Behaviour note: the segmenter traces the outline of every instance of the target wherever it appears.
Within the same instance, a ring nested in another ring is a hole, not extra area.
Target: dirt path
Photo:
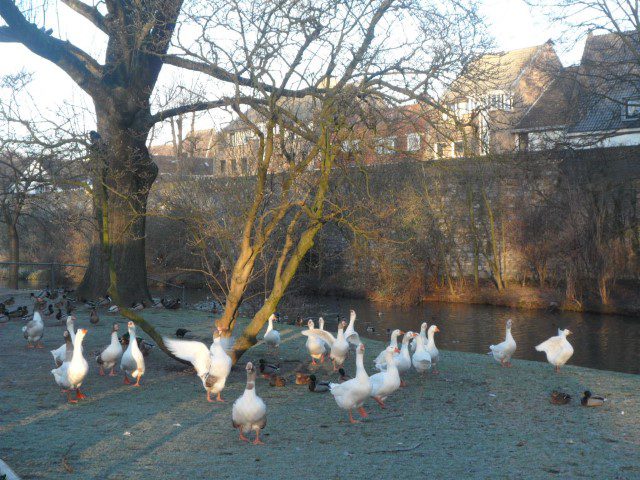
[[[67,405],[50,375],[53,363],[49,350],[60,346],[63,327],[47,327],[44,340],[47,349],[27,350],[20,331],[21,321],[0,326],[0,455],[23,479],[236,478],[411,478],[640,478],[640,410],[638,406],[640,380],[638,376],[572,367],[557,376],[547,364],[515,360],[513,369],[502,369],[488,356],[442,351],[441,375],[422,378],[414,373],[407,378],[409,385],[388,399],[388,409],[383,411],[372,401],[365,405],[371,416],[359,425],[349,425],[345,412],[338,410],[330,394],[312,394],[304,387],[270,388],[266,380],[260,380],[256,389],[269,408],[263,448],[240,443],[231,425],[231,403],[244,390],[244,366],[235,367],[223,394],[226,404],[208,404],[199,380],[156,350],[147,359],[147,373],[139,390],[122,384],[122,377],[100,377],[89,353],[108,343],[111,322],[122,318],[103,314],[100,325],[90,325],[87,311],[80,311],[78,326],[89,328],[85,349],[91,368],[83,389],[90,398],[77,405]],[[210,322],[203,312],[150,310],[144,313],[163,332],[169,334],[182,325],[206,339]],[[576,398],[585,387],[611,398],[605,407],[594,409],[579,408],[577,400],[561,408],[548,403],[548,392],[559,387]],[[284,339],[280,353],[291,371],[304,356],[304,338],[296,327],[278,325]],[[367,370],[383,344],[367,340]],[[264,346],[258,345],[242,361],[264,357]],[[324,378],[330,378],[328,370],[320,369]],[[350,358],[347,371],[355,370]]]

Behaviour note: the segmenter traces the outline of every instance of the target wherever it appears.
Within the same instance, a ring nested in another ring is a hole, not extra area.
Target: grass
[[[268,420],[264,435],[265,447],[242,444],[231,426],[231,404],[245,389],[244,362],[266,356],[264,345],[253,347],[233,370],[223,393],[225,404],[207,403],[200,380],[157,350],[147,358],[147,371],[138,390],[122,384],[122,377],[100,377],[89,353],[107,344],[112,321],[125,319],[104,314],[99,325],[90,325],[87,311],[80,311],[78,326],[89,329],[84,350],[91,368],[82,390],[90,397],[76,405],[68,405],[50,375],[53,363],[49,350],[61,345],[63,327],[46,327],[44,350],[27,350],[17,320],[0,327],[0,455],[23,479],[236,478],[383,478],[388,477],[427,478],[592,478],[631,479],[640,477],[640,410],[638,406],[639,376],[567,366],[558,376],[548,364],[515,359],[513,369],[500,368],[489,356],[443,351],[439,376],[408,375],[408,386],[387,399],[388,409],[382,410],[371,400],[365,406],[371,417],[358,425],[349,425],[346,412],[338,409],[330,394],[314,394],[292,382],[284,388],[270,388],[266,380],[258,380],[257,391],[267,404]],[[171,334],[179,326],[207,339],[211,320],[204,312],[150,310],[143,313],[162,333]],[[280,351],[284,367],[292,371],[300,361],[308,362],[304,348],[305,339],[297,327],[277,325],[283,339]],[[591,409],[579,407],[579,393],[587,388],[610,399],[604,407]],[[552,406],[547,399],[554,388],[569,392],[575,399],[567,406]],[[365,364],[371,374],[372,360],[384,345],[368,339]],[[319,368],[321,378],[334,378],[326,367]],[[353,357],[347,361],[347,372],[354,373]]]

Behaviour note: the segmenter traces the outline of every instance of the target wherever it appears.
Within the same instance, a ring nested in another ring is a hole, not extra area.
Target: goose
[[[415,369],[420,373],[424,373],[431,369],[432,365],[431,357],[428,351],[427,351],[423,336],[419,334],[415,338],[414,340],[416,347],[412,357],[412,363]]]
[[[497,345],[490,345],[490,351],[488,354],[493,355],[494,359],[504,367],[511,367],[511,359],[516,349],[516,343],[511,333],[512,323],[513,323],[511,319],[509,319],[506,324],[506,337],[504,341]]]
[[[64,361],[65,354],[66,348],[65,344],[64,344],[54,350],[49,351],[52,355],[56,366],[60,366]],[[74,343],[76,334],[75,331],[75,323],[76,318],[73,316],[68,316],[66,322],[67,329],[65,330],[69,333],[71,342]]]
[[[337,371],[339,367],[343,365],[349,350],[349,344],[345,338],[344,335],[345,322],[339,322],[337,336],[335,338],[330,332],[318,329],[310,329],[302,332],[302,334],[308,337],[316,337],[330,347],[330,355],[333,365],[333,371]]]
[[[344,334],[348,342],[352,344],[358,346],[361,342],[358,334],[355,330],[355,326],[356,314],[354,310],[350,310],[350,320]]]
[[[325,322],[323,317],[319,317],[318,322],[320,331],[324,331],[324,328]],[[331,346],[330,344],[325,341],[325,350],[330,350]]]
[[[87,397],[79,390],[88,371],[88,364],[83,356],[82,349],[82,343],[84,338],[87,333],[87,329],[80,329],[77,333],[75,342],[73,342],[73,352],[70,360],[65,362],[59,367],[51,371],[56,382],[67,395],[67,399],[69,403],[78,403],[76,401]],[[72,399],[70,395],[72,390],[76,391],[76,398]]]
[[[267,410],[264,401],[257,395],[255,387],[256,375],[256,371],[252,363],[248,362],[246,366],[247,378],[246,387],[242,395],[234,403],[232,409],[232,423],[233,427],[238,429],[240,440],[247,442],[250,440],[243,434],[254,430],[256,434],[255,440],[253,442],[254,445],[263,444],[259,437],[260,432],[266,425],[266,414]]]
[[[356,350],[356,377],[341,383],[330,383],[329,387],[334,399],[339,407],[348,411],[350,423],[359,423],[352,417],[352,409],[357,408],[361,416],[365,419],[368,415],[363,407],[363,404],[369,396],[371,391],[371,384],[370,379],[364,367],[364,344],[360,344]]]
[[[424,345],[428,344],[428,339],[426,334],[427,328],[427,322],[423,322],[421,325],[420,329],[419,336],[422,337]],[[410,347],[412,353],[416,351],[417,345],[417,338],[416,338],[411,341]]]
[[[268,325],[263,340],[269,349],[279,349],[280,339],[280,333],[273,328],[273,322],[278,320],[277,319],[276,315],[272,313],[268,320]]]
[[[394,363],[400,375],[405,373],[410,370],[412,362],[409,350],[409,342],[419,334],[412,332],[408,332],[403,336],[402,346],[399,352],[394,353]],[[385,361],[381,364],[377,364],[376,367],[379,371],[384,371],[387,369],[386,354],[385,350]],[[405,388],[406,382],[401,379],[400,385]],[[397,348],[393,351],[397,350]]]
[[[319,361],[324,362],[324,357],[326,350],[324,342],[315,334],[315,326],[313,320],[308,320],[308,330],[301,332],[308,337],[306,343],[306,347],[309,353],[312,358],[312,365],[317,365],[316,360],[321,360]],[[312,331],[314,334],[311,334]]]
[[[596,407],[604,405],[606,398],[599,396],[594,395],[588,390],[583,393],[583,397],[581,399],[581,405],[588,407]]]
[[[147,341],[140,337],[136,337],[137,344],[144,357],[147,357],[155,346],[153,343]],[[123,347],[127,347],[129,345],[130,337],[129,333],[127,332],[120,337],[120,342]]]
[[[92,307],[90,314],[90,323],[94,325],[99,323],[99,317],[95,307]]]
[[[140,380],[145,372],[145,364],[143,355],[138,346],[138,341],[129,341],[128,345],[121,358],[120,368],[124,375],[124,384],[132,384],[127,375],[129,375],[136,379],[136,383],[132,385],[139,388],[140,384]],[[135,335],[136,328],[133,321],[128,321],[128,328],[129,338],[136,338]]]
[[[384,401],[387,397],[398,389],[401,384],[400,374],[396,365],[396,359],[395,355],[398,349],[390,346],[385,349],[385,363],[387,367],[385,371],[370,376],[371,388],[370,396],[379,404],[382,409],[386,408]],[[407,354],[408,352],[408,342],[403,343],[403,349],[407,344]]]
[[[535,349],[540,352],[546,352],[547,360],[551,365],[554,365],[556,373],[559,373],[561,367],[567,362],[574,352],[572,345],[568,342],[566,337],[572,333],[570,330],[566,329],[562,330],[558,329],[558,335],[550,338],[542,343],[536,346]]]
[[[318,382],[316,376],[312,374],[309,377],[308,388],[310,392],[317,393],[325,393],[330,391],[329,382]]]
[[[68,330],[63,331],[63,335],[65,342],[65,351],[64,358],[62,363],[71,361],[73,353],[74,344],[70,334]]]
[[[391,333],[390,339],[389,346],[395,349],[398,347],[397,337],[406,333],[398,329],[394,329]],[[374,361],[374,365],[383,364],[385,360],[386,348],[380,352]]]
[[[44,334],[44,324],[41,316],[39,312],[35,311],[33,315],[33,319],[26,324],[22,328],[23,335],[27,342],[27,348],[34,348],[34,343],[36,348],[45,348],[41,341]]]
[[[435,333],[440,332],[439,328],[435,325],[431,325],[427,331],[427,342],[426,349],[430,356],[433,367],[432,374],[439,374],[439,371],[437,369],[437,365],[439,361],[439,351],[436,346],[434,337]]]
[[[224,388],[232,366],[232,360],[223,348],[222,341],[223,330],[217,329],[213,337],[213,342],[210,348],[207,348],[205,344],[198,341],[164,338],[164,342],[166,346],[175,356],[192,364],[201,380],[206,392],[207,402],[214,402],[210,394],[217,394],[216,401],[223,402],[221,393]]]
[[[119,361],[123,354],[123,349],[118,338],[119,323],[113,323],[110,344],[100,353],[96,357],[96,361],[99,366],[99,374],[104,377],[106,369],[110,370],[109,376],[116,376],[115,371],[115,365]]]

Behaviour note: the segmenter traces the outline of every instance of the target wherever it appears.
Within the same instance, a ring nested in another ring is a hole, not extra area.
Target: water
[[[544,353],[536,352],[534,347],[548,338],[557,334],[557,328],[568,328],[574,333],[568,337],[575,351],[568,364],[600,369],[640,374],[640,318],[568,312],[554,313],[536,310],[520,310],[480,305],[435,303],[409,308],[392,307],[363,300],[347,299],[336,299],[329,297],[306,297],[303,308],[283,308],[281,312],[291,318],[323,316],[329,325],[324,328],[336,331],[338,313],[348,321],[349,309],[353,308],[357,314],[356,328],[360,335],[386,341],[389,337],[387,329],[399,328],[406,331],[418,331],[422,322],[439,325],[440,333],[436,333],[436,345],[444,349],[480,353],[489,353],[489,345],[498,343],[504,340],[506,320],[512,318],[514,323],[512,333],[517,343],[517,349],[514,358],[541,361],[547,361]],[[374,332],[367,332],[366,327],[373,327]]]

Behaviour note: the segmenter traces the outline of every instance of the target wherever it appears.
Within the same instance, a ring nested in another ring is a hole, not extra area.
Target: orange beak
[[[406,332],[401,330],[400,331],[400,335],[405,335]]]
[[[81,329],[82,333],[86,335],[87,333],[87,329],[82,329],[82,331]]]
[[[435,330],[433,331],[437,332],[440,332],[440,329],[436,326]]]
[[[396,347],[394,350],[395,353],[400,353],[400,349]]]

